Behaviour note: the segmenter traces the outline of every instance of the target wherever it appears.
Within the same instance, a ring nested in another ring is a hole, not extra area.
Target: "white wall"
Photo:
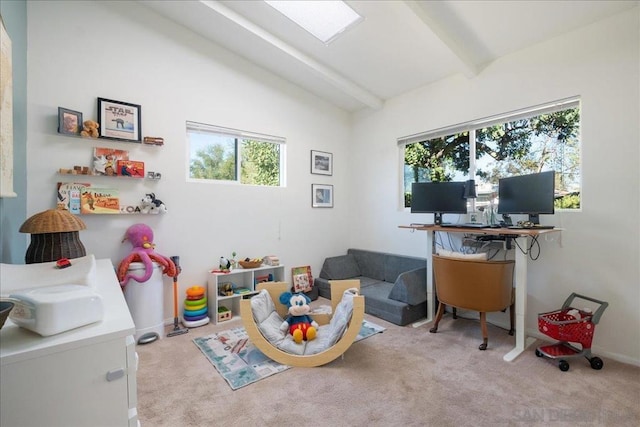
[[[559,226],[564,229],[558,241],[542,241],[542,252],[538,261],[529,261],[529,286],[527,328],[537,333],[536,313],[557,309],[569,294],[574,291],[611,303],[597,328],[593,351],[640,365],[639,216],[638,166],[639,152],[639,15],[636,9],[581,30],[511,55],[491,64],[473,79],[456,76],[388,101],[382,111],[361,113],[355,118],[350,156],[357,161],[350,170],[351,194],[349,214],[350,246],[425,256],[427,250],[425,233],[397,229],[397,225],[431,221],[428,215],[412,215],[400,208],[399,175],[399,151],[396,145],[396,138],[576,95],[582,99],[582,208],[580,212],[559,212],[542,222]]]
[[[134,2],[28,2],[28,216],[55,207],[56,182],[67,179],[56,174],[57,169],[90,164],[92,147],[105,146],[130,150],[130,158],[145,161],[146,169],[162,172],[162,181],[156,182],[99,177],[87,178],[95,185],[118,186],[123,198],[136,201],[151,190],[168,206],[168,214],[155,216],[81,216],[88,229],[79,233],[88,252],[100,258],[111,258],[116,266],[130,252],[131,244],[121,242],[127,227],[138,222],[146,223],[155,231],[156,252],[167,256],[180,255],[183,271],[179,278],[180,296],[188,286],[205,283],[207,271],[218,265],[218,259],[235,251],[242,258],[276,254],[286,266],[311,265],[314,274],[318,274],[325,257],[343,252],[348,244],[347,215],[348,200],[346,164],[350,125],[348,115],[272,75],[259,70],[242,59],[166,20]],[[287,188],[272,188],[186,183],[185,124],[188,120],[281,136],[287,139]],[[96,119],[98,96],[142,105],[142,135],[165,137],[164,147],[68,138],[57,135],[57,106],[83,112],[85,117]],[[335,188],[335,209],[311,209],[311,183],[333,184]],[[309,174],[311,149],[332,152],[334,156],[334,174],[330,177]],[[166,277],[165,318],[172,318],[171,280]]]

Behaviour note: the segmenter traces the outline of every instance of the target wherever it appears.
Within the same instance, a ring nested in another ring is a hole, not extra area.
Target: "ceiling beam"
[[[200,0],[201,3],[258,37],[309,68],[325,80],[343,92],[365,105],[374,109],[378,109],[382,108],[384,101],[380,98],[360,87],[356,84],[283,41],[275,36],[219,2],[212,0]]]
[[[472,60],[472,56],[469,50],[457,43],[448,30],[423,7],[417,1],[405,0],[403,1],[412,12],[437,36],[454,55],[460,64],[463,73],[467,78],[471,78],[477,76],[479,72],[479,66]]]

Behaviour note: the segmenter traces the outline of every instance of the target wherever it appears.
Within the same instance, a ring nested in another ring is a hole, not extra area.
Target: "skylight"
[[[292,1],[273,1],[265,0],[265,2],[323,42],[323,43],[328,44],[349,27],[364,19],[352,9],[344,1],[318,1],[314,0]]]

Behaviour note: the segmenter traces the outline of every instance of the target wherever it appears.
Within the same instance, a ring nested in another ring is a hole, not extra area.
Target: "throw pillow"
[[[487,260],[487,253],[482,252],[480,253],[467,254],[454,251],[451,251],[443,249],[437,249],[437,255],[445,257],[462,259],[479,260]]]

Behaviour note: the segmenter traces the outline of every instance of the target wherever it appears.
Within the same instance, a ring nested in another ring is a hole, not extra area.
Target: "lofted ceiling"
[[[380,109],[387,99],[456,74],[472,78],[482,72],[483,68],[500,57],[574,30],[623,11],[637,13],[638,0],[618,1],[575,0],[535,1],[518,0],[414,1],[393,0],[347,1],[363,20],[326,45],[261,0],[241,0],[225,1],[203,0],[180,1],[140,0],[142,4],[171,20],[220,45],[264,69],[268,70],[337,106],[351,112],[367,108]]]

